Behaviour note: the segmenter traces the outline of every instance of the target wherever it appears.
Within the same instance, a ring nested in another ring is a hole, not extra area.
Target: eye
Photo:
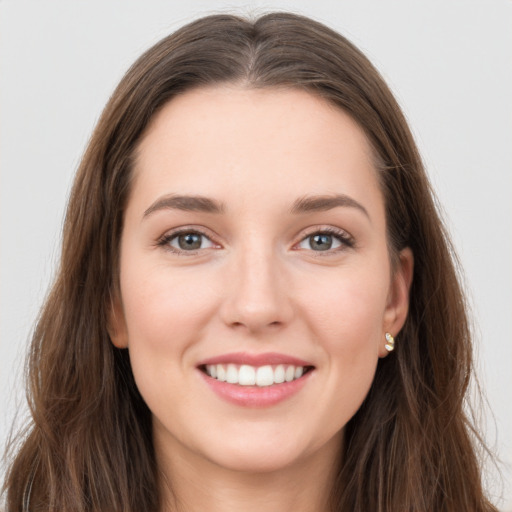
[[[340,231],[323,230],[311,234],[304,238],[297,246],[300,249],[311,250],[317,252],[323,252],[335,250],[345,246],[351,247],[354,245],[352,239],[347,233]]]
[[[159,245],[168,247],[171,250],[175,252],[191,252],[211,248],[216,246],[211,239],[204,234],[197,231],[182,231],[169,234],[165,236],[160,240]]]

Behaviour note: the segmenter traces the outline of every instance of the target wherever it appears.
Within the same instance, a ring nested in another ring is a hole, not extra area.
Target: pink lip
[[[209,387],[214,392],[222,399],[239,406],[261,408],[273,406],[291,397],[300,391],[309,380],[314,371],[310,371],[304,374],[302,377],[291,382],[262,387],[254,386],[241,386],[237,384],[231,384],[226,382],[222,382],[209,376],[200,370],[199,373]]]
[[[236,353],[229,353],[207,359],[199,362],[198,366],[221,364],[236,364],[240,365],[245,364],[252,366],[276,365],[280,364],[298,366],[313,366],[311,363],[301,359],[287,355],[278,353],[271,353],[253,354],[242,352]]]
[[[279,364],[308,367],[314,366],[304,360],[278,353],[251,354],[247,353],[232,353],[210,358],[202,361],[198,365],[198,372],[210,389],[222,399],[236,405],[246,407],[261,408],[273,406],[297,394],[306,384],[314,373],[314,370],[309,370],[298,379],[288,382],[261,387],[257,386],[243,386],[220,381],[207,375],[201,368],[207,365],[222,364],[235,364],[239,365],[246,364],[253,366],[275,365]]]

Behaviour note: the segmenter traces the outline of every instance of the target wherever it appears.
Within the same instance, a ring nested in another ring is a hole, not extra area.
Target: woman
[[[192,22],[145,53],[126,74],[103,113],[78,171],[66,218],[60,271],[34,334],[30,360],[30,395],[33,423],[11,464],[5,486],[8,510],[182,511],[207,510],[424,511],[493,510],[482,490],[472,428],[462,408],[471,368],[471,344],[464,302],[451,253],[415,144],[400,109],[378,73],[361,53],[337,33],[307,18],[283,13],[266,15],[253,22],[222,14]]]

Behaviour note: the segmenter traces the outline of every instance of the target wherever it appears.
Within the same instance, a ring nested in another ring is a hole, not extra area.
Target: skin
[[[133,188],[126,210],[121,242],[120,293],[111,312],[110,333],[115,346],[128,349],[137,386],[153,414],[155,449],[164,480],[172,483],[175,506],[168,485],[161,485],[165,503],[186,511],[328,510],[327,499],[340,452],[345,425],[359,408],[371,385],[379,357],[386,357],[385,332],[397,335],[406,318],[414,258],[408,248],[401,253],[396,270],[391,268],[386,237],[385,211],[369,144],[363,131],[346,113],[305,92],[296,90],[255,90],[234,86],[195,89],[172,100],[154,117],[138,148]],[[246,407],[229,403],[213,393],[196,367],[202,359],[240,351],[253,354],[273,352],[300,357],[315,366],[299,393],[271,407]],[[223,204],[223,213],[163,208],[149,209],[169,194],[206,197]],[[347,205],[320,211],[291,212],[292,204],[307,196],[329,196],[344,194],[364,208]],[[204,232],[198,251],[180,250],[173,229]],[[330,250],[313,249],[311,236],[326,229],[337,230]]]

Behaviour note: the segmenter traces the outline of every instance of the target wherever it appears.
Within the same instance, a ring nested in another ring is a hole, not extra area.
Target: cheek
[[[310,327],[317,332],[318,338],[328,345],[327,352],[332,354],[345,350],[357,352],[364,351],[365,347],[377,347],[381,336],[388,289],[386,279],[379,279],[375,276],[383,275],[382,269],[380,272],[370,270],[366,271],[352,268],[346,268],[337,273],[333,273],[317,281],[314,287],[310,287],[302,292],[302,308],[304,317],[309,319]]]
[[[139,390],[151,411],[165,411],[170,403],[170,396],[174,396],[173,407],[179,406],[183,389],[189,387],[190,372],[185,371],[190,363],[190,349],[201,337],[215,307],[215,299],[214,288],[204,286],[205,278],[195,271],[196,278],[191,279],[187,272],[172,272],[164,265],[144,265],[139,262],[126,259],[124,265],[125,274],[121,276],[121,290],[128,340],[128,347],[133,374]]]
[[[314,335],[319,353],[323,354],[325,364],[329,369],[329,380],[326,386],[325,400],[332,399],[332,405],[339,413],[338,424],[345,424],[361,405],[372,383],[378,360],[379,348],[383,341],[382,327],[387,295],[386,280],[376,280],[377,272],[359,272],[355,269],[346,269],[337,275],[314,287],[302,304],[302,313]]]
[[[127,279],[121,279],[121,292],[130,343],[142,343],[156,350],[175,350],[194,340],[208,321],[215,303],[215,290],[210,286],[204,286],[209,281],[195,270],[194,278],[187,272],[172,272],[164,266],[158,265],[152,267],[130,266],[128,261],[125,266]]]

